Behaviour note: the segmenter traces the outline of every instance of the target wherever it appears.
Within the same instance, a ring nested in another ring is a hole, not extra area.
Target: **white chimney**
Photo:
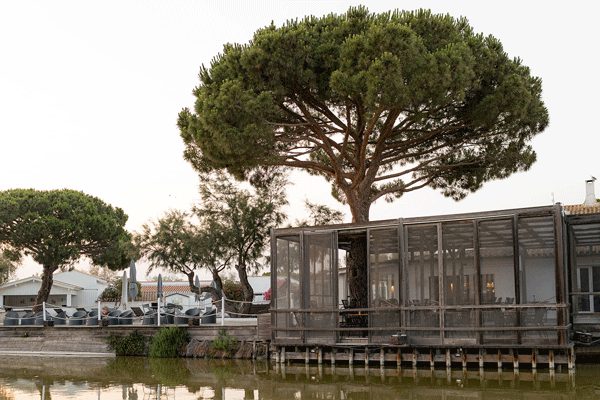
[[[589,206],[598,204],[596,199],[595,192],[595,178],[587,180],[586,181],[586,195],[585,199],[584,204]]]

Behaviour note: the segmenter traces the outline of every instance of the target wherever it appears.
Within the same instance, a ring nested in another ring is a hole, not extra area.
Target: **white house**
[[[79,271],[74,270],[72,271],[55,273],[53,279],[53,283],[48,301],[48,303],[60,306],[91,308],[95,306],[97,300],[100,295],[108,285],[106,281],[95,276]],[[41,278],[36,276],[30,277],[8,282],[0,286],[0,306],[13,307],[29,307],[34,305],[36,297],[41,285]]]

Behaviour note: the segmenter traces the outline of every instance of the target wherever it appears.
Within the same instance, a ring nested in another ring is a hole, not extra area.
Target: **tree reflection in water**
[[[519,399],[596,399],[600,394],[600,387],[597,382],[600,366],[579,365],[576,375],[542,370],[536,373],[527,370],[515,374],[511,371],[447,370],[357,368],[295,365],[275,368],[266,362],[251,362],[211,360],[128,358],[128,357],[108,359],[36,358],[0,359],[0,399],[51,399],[58,400],[82,396],[85,392],[85,398],[121,398],[125,400],[160,399],[271,400],[294,399],[371,400],[405,399],[418,400],[455,399],[474,399],[491,400],[512,398]]]

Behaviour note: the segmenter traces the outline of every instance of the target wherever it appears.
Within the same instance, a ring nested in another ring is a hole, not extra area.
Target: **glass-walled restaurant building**
[[[392,220],[318,227],[275,229],[272,235],[272,333],[274,343],[279,345],[398,344],[421,346],[568,346],[573,323],[595,327],[600,320],[600,215],[569,220],[562,205],[456,215]],[[364,264],[369,301],[357,308],[348,287],[347,262],[352,243],[366,242]]]

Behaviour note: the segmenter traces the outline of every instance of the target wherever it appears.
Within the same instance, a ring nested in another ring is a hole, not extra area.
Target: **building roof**
[[[18,286],[30,283],[37,283],[41,285],[42,279],[36,276],[33,276],[25,278],[8,282],[0,286],[0,289],[8,288],[11,287]],[[78,290],[82,290],[82,287],[63,282],[55,279],[53,282],[53,286],[60,287],[67,289]]]
[[[564,205],[563,207],[567,215],[579,215],[596,214],[600,214],[600,202],[593,205],[578,204],[574,205]]]
[[[104,284],[109,284],[106,280],[99,277],[90,273],[74,269],[75,270],[67,271],[61,271],[54,274],[55,277],[60,276],[64,274],[66,275],[71,274],[78,274],[88,276],[96,279],[97,283]]]
[[[178,281],[174,282],[170,281],[163,281],[163,293],[164,297],[175,294],[178,294],[186,296],[190,296],[194,294],[191,290],[187,281]],[[141,288],[141,292],[140,294],[142,301],[156,301],[157,297],[157,281],[140,281]],[[201,286],[209,286],[211,281],[200,281]]]

